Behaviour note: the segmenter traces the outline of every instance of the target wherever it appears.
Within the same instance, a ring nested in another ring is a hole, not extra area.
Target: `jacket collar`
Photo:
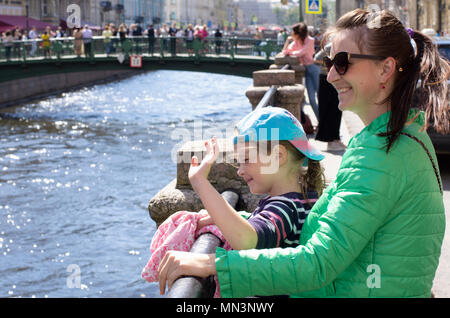
[[[386,131],[386,127],[389,121],[391,115],[391,111],[387,111],[375,119],[367,126],[361,131],[361,133],[366,130],[372,133],[377,133],[382,131],[384,132]],[[405,126],[408,126],[413,123],[419,124],[421,128],[425,123],[425,117],[424,112],[416,109],[410,109],[406,121]]]

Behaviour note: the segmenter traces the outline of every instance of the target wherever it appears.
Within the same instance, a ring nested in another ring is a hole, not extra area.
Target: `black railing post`
[[[177,279],[172,286],[167,295],[167,298],[211,298],[214,296],[215,288],[215,284],[213,276],[205,278],[186,276]],[[194,253],[209,254],[215,253],[216,248],[222,245],[221,240],[213,234],[209,233],[204,233],[198,237],[190,251]],[[229,191],[224,191],[221,195],[231,206],[235,207],[238,201],[239,195],[230,189]]]

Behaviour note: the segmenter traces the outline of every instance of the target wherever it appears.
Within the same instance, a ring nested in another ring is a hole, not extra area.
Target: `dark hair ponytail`
[[[304,42],[308,34],[308,30],[307,26],[304,22],[300,22],[300,23],[295,24],[292,29],[293,33],[298,35],[302,42]]]
[[[418,92],[422,98],[417,99],[418,108],[424,111],[426,121],[425,130],[431,122],[434,129],[438,132],[445,134],[450,133],[450,111],[447,97],[448,91],[448,79],[450,71],[450,67],[449,62],[440,55],[436,45],[429,37],[415,30],[413,37],[418,47],[418,57],[420,58],[419,71],[420,78]]]

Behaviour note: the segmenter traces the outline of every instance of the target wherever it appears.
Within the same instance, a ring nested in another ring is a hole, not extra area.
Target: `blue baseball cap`
[[[233,143],[237,144],[240,139],[246,142],[270,141],[271,140],[287,140],[298,150],[308,158],[317,161],[324,159],[324,155],[309,142],[301,124],[296,117],[284,108],[268,106],[256,109],[247,115],[236,124],[235,129],[238,133],[233,139]]]

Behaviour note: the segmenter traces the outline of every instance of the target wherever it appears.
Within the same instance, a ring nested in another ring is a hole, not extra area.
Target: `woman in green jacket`
[[[434,148],[426,132],[427,124],[432,121],[438,131],[449,132],[449,111],[447,98],[447,82],[450,66],[438,53],[431,39],[419,32],[404,28],[396,17],[384,10],[374,14],[357,8],[341,17],[332,31],[328,32],[323,43],[332,41],[331,57],[324,60],[329,68],[328,81],[339,91],[339,109],[352,111],[360,117],[366,127],[350,141],[335,180],[328,186],[311,211],[302,229],[300,245],[295,248],[235,251],[216,250],[216,254],[204,255],[169,251],[160,265],[160,291],[164,292],[166,283],[170,286],[180,275],[207,276],[217,273],[222,297],[287,294],[300,297],[430,297],[433,280],[438,265],[445,228],[445,215],[441,181]],[[422,100],[422,111],[412,110],[413,94],[419,82],[421,90],[429,97]]]

